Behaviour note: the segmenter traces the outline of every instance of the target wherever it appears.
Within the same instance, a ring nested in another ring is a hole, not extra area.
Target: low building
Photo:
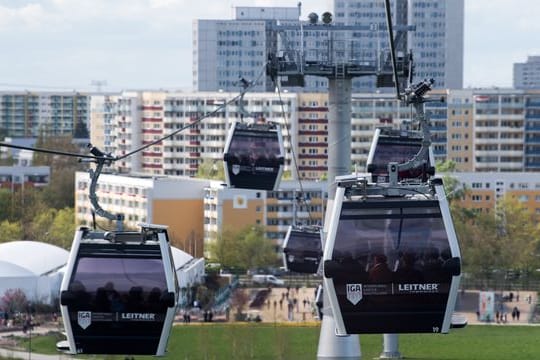
[[[0,166],[0,188],[10,189],[12,191],[26,188],[47,186],[50,181],[50,166]]]

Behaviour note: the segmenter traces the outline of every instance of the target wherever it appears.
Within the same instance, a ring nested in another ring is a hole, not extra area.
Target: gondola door
[[[92,233],[85,229],[81,229],[76,232],[64,278],[61,287],[61,311],[68,340],[70,353],[100,354],[147,355],[164,355],[175,312],[178,295],[178,288],[175,271],[166,231],[158,228],[153,239],[144,239],[144,233],[113,233],[114,240],[110,241],[104,233]]]
[[[387,333],[446,333],[450,326],[460,280],[460,253],[442,185],[436,185],[434,196],[422,195],[399,197],[386,197],[376,196],[357,199],[344,198],[345,189],[338,186],[324,252],[324,282],[336,322],[338,334]]]

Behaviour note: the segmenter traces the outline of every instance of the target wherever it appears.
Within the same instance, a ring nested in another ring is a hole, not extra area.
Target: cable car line
[[[304,195],[304,191],[302,182],[302,178],[300,175],[297,156],[294,149],[294,146],[291,146],[291,159],[294,164],[294,168],[296,173],[296,177],[298,180],[301,195],[299,200],[303,202],[306,208],[308,213],[308,217],[311,223],[313,221],[313,217]],[[277,90],[281,111],[283,116],[289,139],[292,139],[292,135],[290,132],[290,125],[288,121],[284,107],[284,102],[281,96],[281,87],[278,81],[274,81]]]

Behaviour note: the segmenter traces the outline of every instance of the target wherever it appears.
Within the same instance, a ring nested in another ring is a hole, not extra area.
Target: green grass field
[[[169,354],[165,359],[202,359],[206,360],[217,359],[316,359],[319,331],[319,327],[276,326],[265,324],[236,325],[232,324],[213,324],[209,325],[175,326],[168,345]],[[400,350],[405,359],[478,360],[522,360],[540,359],[540,327],[524,326],[469,326],[464,329],[455,330],[447,335],[420,334],[414,335],[399,335]],[[378,357],[382,349],[382,335],[361,335],[360,340],[363,360]],[[56,354],[55,345],[58,338],[50,336],[32,338],[32,350],[38,353]],[[136,357],[136,359],[151,359],[154,357]],[[102,356],[89,356],[89,358],[105,358]],[[108,357],[112,359],[123,359],[123,357]],[[21,345],[27,348],[27,343]]]

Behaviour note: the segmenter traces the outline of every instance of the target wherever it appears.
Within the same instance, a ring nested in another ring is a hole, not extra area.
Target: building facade
[[[327,185],[325,181],[320,182],[310,181],[301,182],[289,180],[282,180],[279,189],[275,191],[264,191],[228,188],[217,182],[205,190],[205,208],[204,212],[205,222],[205,244],[209,244],[216,240],[219,234],[228,230],[238,230],[251,225],[260,225],[265,227],[267,239],[273,242],[276,252],[279,253],[289,226],[294,225],[314,226],[323,224],[327,197]]]
[[[332,25],[322,25],[321,20],[313,23],[307,18],[308,9],[302,14],[302,8],[240,7],[235,9],[235,18],[228,20],[195,20],[193,24],[193,89],[200,91],[238,91],[241,87],[240,78],[256,82],[254,89],[258,91],[272,91],[275,85],[270,77],[261,73],[270,55],[283,56],[297,60],[299,64],[312,62],[333,63],[375,64],[379,62],[384,51],[389,49],[384,3],[377,0],[334,0],[334,25],[355,25],[359,30],[351,31],[328,31]],[[403,36],[403,47],[413,49],[416,79],[434,78],[436,88],[462,89],[463,83],[464,0],[393,0],[391,4],[393,21],[400,25],[412,25],[416,29]],[[304,87],[293,87],[293,91],[314,92],[327,92],[329,82],[325,77],[306,76]],[[358,77],[353,80],[353,92],[373,92],[376,87],[375,76]]]
[[[0,188],[4,189],[8,189],[11,191],[27,188],[38,188],[47,186],[50,181],[50,166],[0,166]]]
[[[76,92],[42,92],[20,91],[1,91],[0,96],[0,137],[7,136],[17,138],[23,137],[27,138],[43,136],[45,137],[58,136],[87,137],[87,132],[90,116],[90,95]]]
[[[138,229],[138,223],[150,223],[167,225],[171,244],[195,257],[203,257],[203,208],[204,190],[209,184],[208,180],[172,177],[132,176],[101,174],[96,190],[99,205],[105,210],[113,214],[124,214],[124,227],[132,229]],[[93,227],[93,209],[89,199],[90,178],[87,172],[77,172],[75,180],[75,205],[76,223],[82,226]],[[102,227],[114,230],[116,223],[102,218],[96,218]]]
[[[291,170],[291,137],[296,133],[297,119],[297,94],[247,93],[243,99],[243,105],[239,106],[237,93],[215,92],[189,92],[185,93],[167,92],[126,92],[108,98],[108,109],[106,115],[102,112],[96,113],[96,122],[102,124],[103,131],[90,134],[92,143],[103,141],[105,151],[122,158],[113,163],[113,169],[120,173],[142,173],[156,175],[196,176],[200,164],[205,160],[215,162],[216,166],[222,166],[223,154],[227,134],[233,122],[254,120],[249,118],[244,118],[244,113],[251,114],[254,118],[261,116],[270,122],[281,124],[285,150],[285,170]],[[155,142],[166,135],[172,135],[161,142]],[[136,150],[146,147],[141,151]]]
[[[405,16],[407,25],[415,26],[415,31],[407,31],[407,47],[413,51],[416,81],[432,77],[435,81],[435,87],[441,89],[461,89],[463,84],[464,12],[464,0],[391,0],[391,10],[394,24],[402,23]],[[334,0],[335,23],[339,24],[365,26],[371,30],[356,32],[352,36],[361,41],[361,46],[372,59],[376,59],[381,50],[389,48],[384,2],[376,0]],[[375,89],[375,79],[371,77],[354,79],[353,84],[354,91],[371,91]]]
[[[92,144],[102,144],[105,151],[122,158],[112,164],[117,173],[143,173],[153,175],[195,176],[202,161],[210,161],[221,167],[226,137],[233,121],[242,121],[243,111],[235,99],[236,93],[216,92],[126,92],[108,98],[105,112],[92,113]],[[453,160],[459,171],[472,171],[519,172],[540,170],[540,91],[507,89],[463,89],[459,90],[435,90],[430,93],[431,101],[425,103],[425,113],[429,116],[432,145],[436,161]],[[247,93],[244,98],[244,110],[255,117],[259,116],[281,125],[285,149],[285,169],[294,179],[315,180],[325,178],[328,165],[328,95],[324,93]],[[390,93],[355,93],[351,102],[351,170],[364,171],[375,128],[381,126],[399,127],[415,117],[411,107],[405,106]],[[168,135],[172,135],[161,142],[153,143]],[[144,150],[136,151],[146,145]]]
[[[451,176],[456,178],[468,191],[468,195],[461,202],[464,207],[482,212],[495,214],[497,201],[507,197],[515,198],[521,203],[530,211],[540,216],[540,178],[537,174],[520,172],[516,173],[504,172],[489,173],[489,177],[482,173],[472,172],[452,173]]]
[[[527,61],[523,63],[513,63],[513,87],[517,89],[540,89],[540,56],[528,56]]]

